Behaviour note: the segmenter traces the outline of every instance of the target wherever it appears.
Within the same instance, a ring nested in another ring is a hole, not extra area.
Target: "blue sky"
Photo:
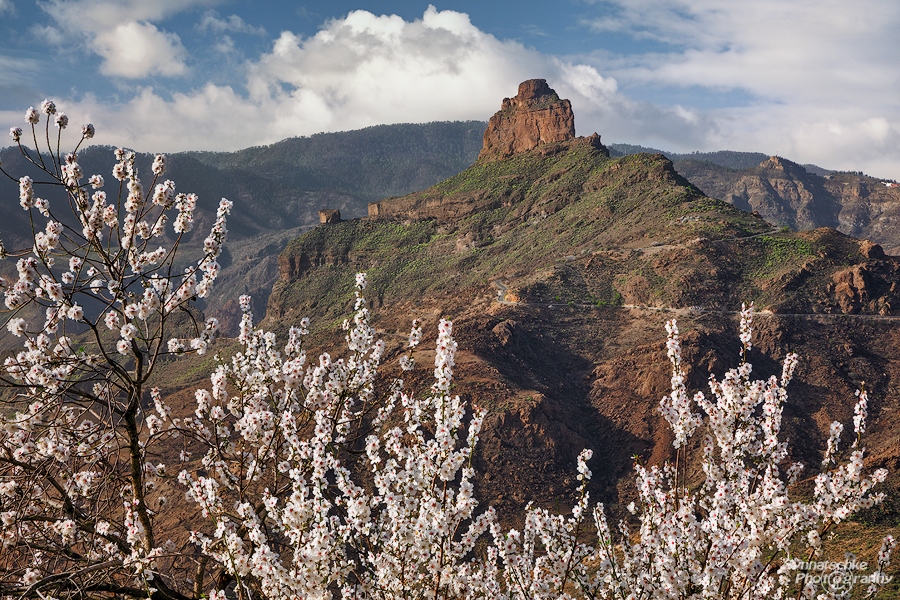
[[[677,151],[729,149],[759,151],[832,168],[862,170],[877,176],[900,179],[900,6],[896,0],[599,0],[402,2],[260,2],[204,0],[0,0],[0,124],[20,125],[25,108],[51,96],[75,123],[91,121],[99,128],[96,141],[150,151],[198,149],[230,150],[318,132],[346,130],[382,123],[488,118],[525,78],[542,77],[574,106],[579,135],[599,132],[605,141],[637,143]]]

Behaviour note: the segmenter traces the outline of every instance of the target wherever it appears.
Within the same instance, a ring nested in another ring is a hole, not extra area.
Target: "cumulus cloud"
[[[517,42],[497,39],[474,26],[465,13],[428,8],[421,19],[406,21],[399,17],[357,11],[326,23],[319,32],[309,38],[285,31],[273,42],[271,50],[247,65],[246,91],[209,83],[191,92],[166,96],[148,86],[113,114],[98,103],[84,102],[82,108],[92,114],[109,141],[128,133],[131,145],[150,150],[235,149],[318,132],[356,129],[374,124],[444,120],[487,120],[499,107],[503,97],[514,95],[521,80],[543,77],[563,96],[573,100],[579,133],[623,133],[625,125],[649,131],[667,130],[682,139],[696,139],[704,127],[678,111],[636,103],[619,94],[615,79],[603,76],[595,67],[561,60],[540,53]]]
[[[104,61],[100,69],[104,74],[131,78],[141,78],[154,74],[169,76],[183,75],[187,70],[185,63],[186,51],[177,35],[160,31],[151,23],[131,22],[121,23],[111,30],[100,32],[93,38],[92,45]]]
[[[57,29],[47,28],[45,39],[57,38],[57,45],[68,38],[83,40],[88,48],[103,59],[100,72],[107,75],[129,78],[143,78],[150,75],[181,76],[187,72],[186,58],[187,52],[177,34],[159,30],[152,22],[160,20],[202,3],[202,0],[172,0],[165,2],[144,2],[140,0],[51,0],[39,6],[54,20]]]
[[[711,91],[738,90],[750,98],[747,106],[723,106],[706,114],[718,124],[716,134],[708,138],[710,143],[781,153],[805,162],[821,161],[826,166],[849,168],[854,160],[879,169],[892,162],[881,153],[900,154],[897,140],[900,129],[900,108],[895,101],[900,94],[900,79],[896,71],[897,33],[900,28],[900,4],[889,0],[862,0],[852,3],[829,0],[801,0],[794,2],[760,0],[726,3],[712,0],[603,0],[604,16],[586,22],[597,33],[617,32],[656,42],[658,51],[618,57],[608,72],[630,86],[685,88],[695,85]],[[894,159],[891,176],[900,176]]]

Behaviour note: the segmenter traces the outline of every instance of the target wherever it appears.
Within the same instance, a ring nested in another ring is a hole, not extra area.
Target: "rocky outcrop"
[[[570,153],[591,161],[608,159],[609,153],[596,132],[586,137],[575,137],[574,118],[570,102],[563,99],[541,79],[531,79],[520,84],[517,96],[503,99],[501,110],[492,117],[484,134],[484,145],[475,164],[496,163],[514,155],[528,155],[533,166],[542,162],[545,157]],[[400,219],[413,221],[431,218],[444,222],[457,220],[475,212],[520,203],[525,197],[522,189],[509,190],[499,196],[492,191],[493,185],[486,189],[470,189],[448,193],[448,186],[444,184],[443,189],[432,188],[402,197],[389,198],[368,204],[368,218],[373,219]],[[545,181],[536,176],[536,183],[547,184],[563,175],[568,169],[549,174],[550,178]],[[525,173],[507,174],[500,175],[503,180],[515,179],[526,180]],[[447,181],[460,183],[459,188],[468,187],[455,177]]]
[[[825,176],[820,176],[793,162],[781,157],[772,157],[751,168],[741,169],[726,168],[703,160],[680,159],[675,161],[675,169],[708,195],[724,200],[744,210],[757,212],[771,223],[799,230],[809,230],[824,226],[835,228],[848,235],[870,239],[882,246],[885,253],[892,256],[900,253],[900,187],[893,187],[875,178],[851,172],[835,172]]]
[[[302,252],[297,254],[286,251],[281,254],[278,259],[278,276],[282,281],[297,280],[307,272],[318,267],[348,264],[349,260],[347,254],[331,249],[325,249],[324,251],[314,252]]]
[[[890,260],[871,260],[835,272],[832,276],[832,281],[829,288],[840,311],[846,314],[868,313],[872,314],[891,315],[895,307],[900,305],[900,290],[897,281],[900,276],[900,265]],[[880,246],[874,245],[876,249],[880,250]]]
[[[543,144],[567,141],[575,138],[574,116],[570,101],[559,97],[544,79],[533,79],[521,83],[515,98],[505,98],[502,103],[501,110],[491,117],[484,135],[483,147],[478,159],[479,161],[505,158],[515,154],[529,151]]]

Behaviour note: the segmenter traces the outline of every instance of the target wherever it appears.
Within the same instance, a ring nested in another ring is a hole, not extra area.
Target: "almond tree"
[[[751,345],[753,306],[742,310],[740,327],[741,365],[727,372],[722,380],[710,379],[711,398],[699,391],[692,399],[687,393],[676,322],[668,322],[668,353],[672,366],[672,393],[661,401],[661,411],[672,428],[679,463],[648,467],[635,465],[639,500],[629,506],[640,524],[635,533],[622,523],[618,537],[611,532],[600,504],[593,510],[599,539],[591,558],[600,567],[592,574],[582,571],[576,580],[589,597],[630,598],[782,598],[794,594],[806,598],[838,597],[847,590],[830,589],[810,575],[808,564],[821,554],[822,538],[855,512],[881,503],[885,495],[872,489],[886,478],[886,470],[878,469],[870,476],[864,474],[861,441],[867,414],[867,394],[859,391],[855,408],[854,437],[847,462],[835,465],[842,424],[833,422],[821,474],[816,475],[812,500],[799,499],[795,487],[804,465],[788,462],[787,442],[779,439],[783,407],[788,398],[786,389],[797,363],[797,354],[787,354],[780,379],[751,380],[752,366],[746,359]],[[704,479],[696,488],[685,484],[685,443],[705,425],[701,461]],[[889,535],[883,543],[868,592],[873,595],[883,583],[895,540]]]
[[[165,157],[158,154],[152,165],[151,184],[145,188],[139,178],[133,151],[116,150],[111,187],[99,173],[86,179],[78,162],[78,149],[95,134],[93,125],[84,125],[74,151],[64,154],[60,150],[68,118],[46,99],[39,110],[30,107],[25,116],[27,133],[15,126],[9,132],[25,159],[42,173],[38,181],[1,172],[19,185],[20,208],[29,215],[33,244],[20,250],[2,248],[3,258],[15,261],[17,277],[1,278],[7,330],[22,339],[22,348],[5,359],[0,375],[3,388],[0,428],[0,595],[25,597],[140,596],[186,599],[181,569],[188,567],[164,532],[158,530],[155,516],[167,500],[153,490],[167,469],[151,457],[167,435],[144,409],[151,398],[146,384],[162,360],[184,352],[204,353],[216,330],[216,321],[197,322],[189,304],[207,295],[219,269],[217,258],[226,235],[225,219],[232,204],[223,198],[200,260],[187,266],[176,257],[183,238],[192,229],[197,196],[176,192],[173,181],[163,180]],[[175,323],[186,338],[173,337]],[[30,138],[35,147],[27,148],[23,138]]]
[[[623,523],[614,535],[600,505],[591,506],[588,493],[590,450],[578,457],[579,496],[569,516],[534,507],[525,509],[522,530],[503,531],[490,508],[480,509],[472,491],[473,471],[466,465],[476,448],[483,411],[476,410],[466,426],[465,404],[450,394],[455,346],[449,322],[441,322],[435,354],[435,382],[428,394],[416,396],[395,380],[387,401],[373,415],[364,455],[352,468],[341,462],[350,428],[372,402],[383,344],[375,338],[361,294],[366,279],[359,275],[355,316],[346,324],[349,358],[335,361],[328,353],[308,362],[296,329],[283,353],[275,351],[274,336],[251,327],[248,298],[242,328],[243,351],[219,367],[211,379],[212,389],[198,392],[198,419],[190,423],[206,442],[207,477],[179,476],[213,527],[194,538],[233,578],[228,587],[211,592],[218,597],[230,592],[242,598],[636,598],[721,598],[838,597],[809,575],[809,565],[821,552],[821,539],[856,511],[878,504],[884,497],[872,488],[887,475],[883,468],[866,477],[860,440],[865,428],[867,395],[859,393],[854,416],[855,437],[847,462],[834,466],[841,426],[835,424],[812,501],[795,498],[794,487],[803,466],[787,463],[787,444],[779,439],[782,411],[797,356],[787,355],[781,377],[753,381],[749,362],[710,382],[712,397],[687,394],[676,323],[669,322],[668,353],[673,366],[672,393],[661,401],[661,411],[673,429],[678,463],[636,468],[639,498],[629,506],[640,526],[634,533]],[[701,460],[705,479],[694,487],[685,482],[685,444],[703,425],[706,433]],[[869,579],[874,593],[884,581],[894,539],[887,537]],[[745,309],[741,321],[742,358],[751,347],[752,309]],[[414,328],[409,347],[417,346],[422,333]],[[299,427],[296,415],[305,415],[313,427]],[[585,542],[589,528],[594,530],[594,543]],[[408,355],[400,363],[412,368]]]
[[[33,227],[32,246],[15,252],[17,277],[2,280],[9,333],[22,338],[23,348],[5,360],[0,377],[4,392],[0,425],[0,594],[5,597],[143,597],[184,600],[332,598],[377,599],[743,598],[836,597],[805,576],[821,550],[821,538],[853,513],[883,500],[872,488],[886,476],[883,469],[866,476],[863,465],[867,395],[859,393],[854,418],[855,439],[845,462],[837,462],[841,424],[834,424],[812,500],[797,499],[794,488],[803,467],[787,463],[787,443],[779,439],[782,412],[797,356],[788,355],[780,378],[751,380],[752,309],[741,312],[741,366],[710,382],[711,396],[687,393],[676,323],[668,323],[673,392],[661,401],[661,411],[674,431],[675,464],[636,467],[638,498],[630,505],[637,531],[622,523],[613,534],[601,505],[590,505],[588,450],[578,457],[578,499],[568,516],[529,506],[522,516],[522,530],[502,530],[491,507],[480,507],[475,497],[471,464],[484,414],[452,393],[455,346],[451,322],[442,320],[436,342],[433,386],[423,394],[378,375],[386,347],[375,335],[364,300],[365,274],[358,274],[354,315],[344,323],[346,348],[309,359],[303,344],[308,322],[291,329],[286,346],[278,349],[274,334],[253,327],[249,298],[243,297],[238,353],[219,360],[208,389],[197,390],[193,415],[179,417],[149,382],[161,361],[188,352],[205,353],[216,331],[216,320],[199,321],[189,303],[210,293],[231,203],[223,199],[201,260],[186,267],[176,257],[183,235],[190,231],[197,198],[158,180],[166,167],[162,155],[154,161],[152,182],[145,193],[129,151],[116,151],[117,194],[110,200],[98,174],[84,182],[76,151],[63,156],[58,147],[68,120],[47,102],[25,114],[36,149],[25,149],[20,128],[10,130],[24,157],[43,172],[47,180],[15,179]],[[182,544],[160,526],[159,512],[167,505],[157,483],[175,472],[194,511],[183,516],[198,529]],[[703,431],[701,483],[686,482],[687,441]],[[156,450],[177,437],[184,448],[175,466],[154,460]],[[894,540],[887,537],[875,565],[880,576],[889,564]],[[42,185],[59,196],[52,204],[34,193]],[[409,349],[417,347],[423,332],[414,324]],[[57,215],[58,206],[74,213],[74,226]],[[411,353],[398,360],[403,371],[415,368]],[[45,152],[37,143],[43,113]],[[163,237],[172,213],[174,237]],[[59,130],[51,144],[51,117]],[[94,134],[86,124],[81,143]]]

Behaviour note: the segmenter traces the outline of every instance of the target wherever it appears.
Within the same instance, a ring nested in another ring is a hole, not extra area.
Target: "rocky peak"
[[[529,151],[543,144],[567,141],[575,138],[574,117],[570,101],[559,97],[544,79],[533,79],[520,83],[516,97],[506,98],[502,101],[501,110],[492,116],[484,135],[484,143],[478,161],[505,158],[515,154]]]
[[[758,165],[758,169],[765,171],[773,171],[798,176],[805,176],[809,175],[805,168],[794,162],[779,156],[772,156]]]
[[[774,169],[784,169],[785,164],[785,160],[775,154],[774,156],[771,156],[759,165],[761,168]]]
[[[556,92],[550,88],[545,79],[533,79],[522,82],[519,86],[517,96],[513,98],[504,98],[502,105],[501,110],[524,108],[524,109],[537,108],[552,103],[566,103],[570,104],[568,100],[561,100]]]

